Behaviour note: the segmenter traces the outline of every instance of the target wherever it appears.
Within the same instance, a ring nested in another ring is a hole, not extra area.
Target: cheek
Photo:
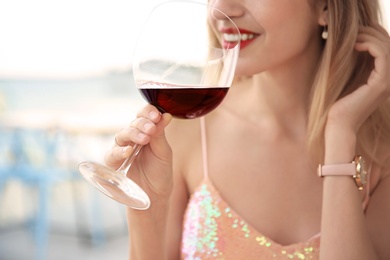
[[[305,24],[294,24],[294,26],[286,24],[273,30],[265,30],[265,34],[250,46],[249,46],[241,52],[236,71],[239,76],[247,76],[259,73],[287,62],[292,62],[303,55],[308,55],[312,45],[316,42],[313,37],[318,37],[318,32],[316,27]]]
[[[266,70],[267,68],[267,62],[264,62],[264,58],[260,55],[251,55],[251,57],[240,57],[237,64],[236,71],[236,75],[239,76],[251,76],[259,73]]]
[[[282,63],[298,51],[298,43],[293,41],[286,41],[286,37],[278,37],[277,38],[275,34],[273,37],[264,35],[262,39],[259,39],[246,49],[242,50],[239,57],[236,70],[236,74],[243,76],[248,76],[262,72],[278,65]]]

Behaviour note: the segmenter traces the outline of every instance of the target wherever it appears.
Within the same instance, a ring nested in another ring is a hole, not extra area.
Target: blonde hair
[[[325,43],[321,61],[312,87],[310,108],[308,125],[309,135],[309,146],[320,162],[322,162],[324,154],[324,129],[330,107],[339,99],[346,95],[365,83],[373,68],[373,58],[367,53],[358,53],[354,48],[358,34],[359,26],[372,26],[380,22],[380,10],[378,0],[327,0],[328,16],[328,38]],[[376,109],[374,113],[366,120],[358,131],[357,142],[358,152],[367,156],[376,163],[383,166],[386,163],[375,156],[375,144],[378,142],[390,146],[390,100],[389,100]]]

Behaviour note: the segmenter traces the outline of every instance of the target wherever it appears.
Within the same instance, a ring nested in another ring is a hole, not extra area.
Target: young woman
[[[130,239],[130,259],[371,259],[390,259],[390,36],[379,24],[378,0],[211,0],[210,3],[230,16],[244,34],[254,36],[243,39],[237,70],[237,79],[222,104],[204,118],[193,120],[171,120],[170,114],[161,114],[151,104],[143,108],[131,124],[117,133],[113,149],[106,154],[106,165],[117,169],[124,158],[128,156],[134,143],[146,145],[127,175],[140,185],[151,198],[151,207],[144,211],[128,209],[128,219]],[[222,30],[225,23],[217,20]]]

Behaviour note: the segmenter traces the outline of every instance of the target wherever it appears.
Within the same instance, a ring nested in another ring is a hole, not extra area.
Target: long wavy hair
[[[373,68],[373,58],[367,53],[356,52],[354,48],[360,26],[372,26],[376,24],[380,24],[380,18],[381,14],[378,0],[327,0],[328,16],[328,38],[324,44],[324,48],[322,56],[314,81],[311,91],[311,103],[309,111],[308,129],[309,135],[309,146],[321,163],[324,157],[324,129],[326,122],[328,113],[331,107],[337,100],[350,93],[363,84],[365,84]],[[382,166],[389,166],[390,162],[380,161],[379,157],[375,155],[376,143],[383,144],[390,148],[390,98],[386,102],[376,109],[374,113],[366,120],[358,131],[357,142],[357,146],[358,152],[367,156],[376,163]],[[309,0],[313,4],[317,0]]]

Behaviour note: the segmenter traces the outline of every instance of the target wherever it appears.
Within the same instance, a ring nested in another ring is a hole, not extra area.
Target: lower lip
[[[252,43],[256,38],[254,38],[250,40],[241,41],[240,44],[240,50],[244,49],[246,47]],[[235,47],[236,45],[235,43],[223,41],[223,48],[226,49],[230,49]]]

